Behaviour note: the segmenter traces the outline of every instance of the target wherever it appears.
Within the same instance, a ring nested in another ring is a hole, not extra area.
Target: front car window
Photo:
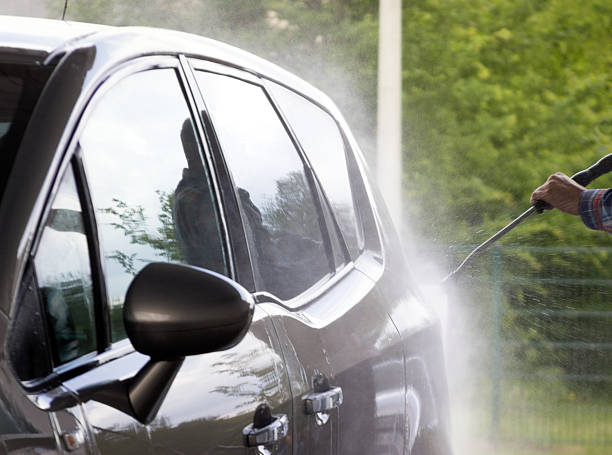
[[[17,62],[15,56],[0,54],[0,186],[0,200],[1,198],[18,149],[35,104],[39,97],[43,87],[48,79],[53,68],[43,66],[34,60],[25,62],[21,59]]]
[[[94,109],[79,139],[97,221],[97,226],[104,259],[107,288],[111,311],[112,342],[126,337],[122,320],[122,309],[126,292],[134,276],[149,262],[177,262],[204,268],[228,275],[220,223],[209,176],[203,160],[201,147],[196,138],[193,120],[174,69],[158,69],[133,74],[118,82],[102,97]]]

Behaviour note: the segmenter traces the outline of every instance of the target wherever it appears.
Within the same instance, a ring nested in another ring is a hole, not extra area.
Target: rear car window
[[[225,159],[233,177],[247,234],[258,290],[269,292],[282,299],[288,300],[307,290],[332,272],[325,247],[319,211],[304,164],[279,118],[261,87],[229,77],[198,71],[196,77],[212,119]]]
[[[24,132],[43,87],[48,79],[52,68],[43,66],[34,61],[28,62],[15,62],[13,58],[0,55],[0,200],[4,191],[17,150],[21,142]]]
[[[276,101],[280,104],[281,109],[289,121],[317,176],[329,201],[349,251],[353,258],[357,257],[363,248],[363,237],[354,202],[347,166],[345,143],[334,119],[326,112],[302,96],[275,83],[270,83],[270,88]]]

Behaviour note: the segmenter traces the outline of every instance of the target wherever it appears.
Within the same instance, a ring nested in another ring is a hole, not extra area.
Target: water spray
[[[446,283],[453,280],[465,265],[500,239],[528,218],[535,213],[541,214],[545,210],[551,208],[549,204],[542,200],[536,200],[531,207],[484,242],[471,251],[455,270],[443,279],[442,283]],[[575,174],[571,178],[577,183],[585,187],[600,176],[612,171],[612,154],[608,154],[602,158],[590,167]]]

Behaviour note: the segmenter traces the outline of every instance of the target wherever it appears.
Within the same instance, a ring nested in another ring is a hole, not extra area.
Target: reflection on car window
[[[329,200],[351,255],[354,259],[363,247],[363,243],[360,226],[357,219],[347,168],[345,147],[343,139],[336,123],[330,115],[314,104],[303,97],[275,83],[270,83],[274,97],[280,105],[310,161]]]
[[[32,58],[32,61],[26,64],[20,64],[10,63],[0,58],[0,189],[0,199],[1,199],[18,149],[35,104],[53,68],[46,65],[41,65]]]
[[[87,239],[85,234],[81,206],[72,169],[70,166],[65,173],[44,228],[35,260],[36,273],[44,304],[53,350],[54,364],[61,364],[95,350],[96,346],[96,336],[94,318],[92,282]]]
[[[223,274],[227,272],[219,221],[201,151],[195,136],[193,122],[174,70],[161,69],[134,74],[121,81],[106,93],[94,110],[79,140],[83,153],[92,199],[96,213],[99,236],[106,261],[106,279],[111,308],[112,340],[116,341],[125,337],[121,313],[125,295],[133,276],[148,263],[160,261],[183,263],[209,269]]]
[[[226,160],[236,185],[255,270],[258,289],[270,292],[283,299],[292,298],[306,290],[331,271],[322,239],[321,227],[312,193],[305,172],[303,163],[272,106],[261,87],[228,77],[204,72],[197,72],[196,78],[208,107]]]

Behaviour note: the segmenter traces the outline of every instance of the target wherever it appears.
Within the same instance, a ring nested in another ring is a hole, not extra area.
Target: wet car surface
[[[195,35],[145,28],[117,28],[43,20],[0,17],[0,81],[3,94],[0,199],[0,338],[0,453],[156,453],[449,454],[448,402],[439,322],[431,309],[422,304],[411,285],[401,247],[382,203],[369,181],[358,147],[338,109],[325,95],[286,71],[243,51]]]

